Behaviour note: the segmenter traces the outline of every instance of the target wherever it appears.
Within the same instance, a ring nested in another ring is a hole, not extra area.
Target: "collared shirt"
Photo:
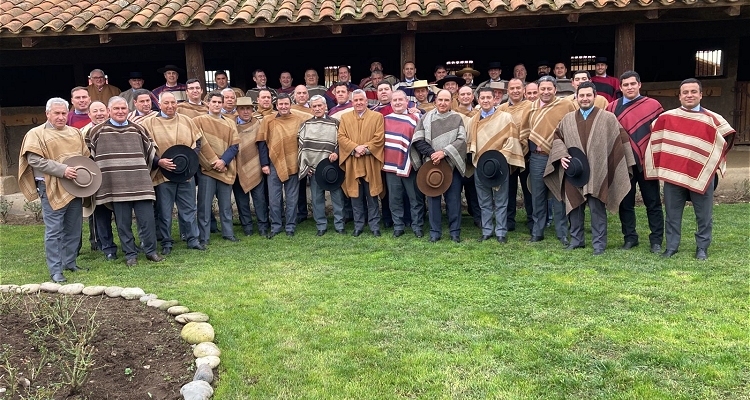
[[[232,114],[236,112],[237,111],[235,107],[233,110],[229,111],[226,110],[222,108],[221,111],[222,114]]]
[[[126,119],[124,122],[120,123],[117,122],[111,118],[110,119],[110,123],[115,126],[127,126],[129,123],[130,122]]]
[[[592,111],[594,108],[593,106],[586,110],[585,110],[581,108],[580,111],[585,121],[587,119],[589,115]]]
[[[486,112],[482,109],[480,115],[481,113],[480,119],[482,119],[490,116],[494,114],[495,110],[494,106],[493,108]]]
[[[628,103],[632,101],[632,100],[629,99],[623,96],[622,98],[623,102],[622,101],[623,105]]]
[[[405,78],[404,81],[405,82],[410,84],[414,82],[416,79],[416,75],[415,77],[411,79]]]
[[[162,111],[159,112],[161,113],[159,113],[161,117],[169,119],[170,118],[171,118]]]
[[[78,115],[86,115],[88,114],[87,110],[86,112],[79,111],[76,109],[74,109],[74,113]]]
[[[250,120],[246,121],[243,120],[239,117],[237,117],[236,120],[237,124],[240,125],[246,124],[252,121],[252,116]]]
[[[359,115],[357,116],[362,117],[362,115],[368,110],[365,110],[360,113],[357,114]]]

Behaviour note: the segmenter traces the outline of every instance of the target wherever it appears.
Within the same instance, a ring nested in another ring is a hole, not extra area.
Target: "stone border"
[[[196,368],[193,380],[181,387],[180,393],[185,400],[207,400],[212,397],[214,391],[211,385],[214,379],[213,369],[217,368],[220,362],[221,351],[214,342],[215,334],[212,325],[208,323],[209,316],[201,312],[191,312],[189,308],[179,304],[179,301],[158,299],[157,294],[146,294],[141,288],[135,287],[125,288],[117,286],[86,286],[80,283],[75,283],[63,285],[51,282],[46,282],[41,284],[34,284],[16,285],[12,284],[0,285],[0,292],[13,292],[27,294],[34,294],[39,292],[56,293],[67,295],[107,296],[111,298],[122,298],[126,300],[133,300],[137,299],[148,306],[164,311],[175,318],[177,322],[183,325],[180,336],[183,340],[192,345]]]

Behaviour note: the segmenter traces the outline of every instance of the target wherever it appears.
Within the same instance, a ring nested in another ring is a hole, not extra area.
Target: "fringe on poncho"
[[[338,131],[339,121],[328,116],[320,118],[313,118],[309,119],[300,126],[298,136],[299,158],[298,156],[299,170],[298,176],[302,178],[306,176],[310,170],[315,168],[320,161],[329,157],[331,153],[335,152],[338,145]]]

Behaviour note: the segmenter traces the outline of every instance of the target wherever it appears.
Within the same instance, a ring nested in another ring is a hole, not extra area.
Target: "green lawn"
[[[693,209],[686,209],[681,252],[667,261],[649,252],[644,208],[638,209],[641,246],[628,252],[617,249],[622,244],[618,216],[610,216],[608,249],[602,257],[592,257],[590,241],[586,249],[566,253],[549,229],[543,242],[529,245],[525,228],[510,233],[508,245],[475,242],[480,233],[465,216],[461,245],[444,239],[433,245],[408,233],[394,240],[387,229],[381,239],[367,232],[358,238],[331,233],[318,239],[312,220],[302,224],[293,238],[278,236],[271,241],[254,235],[234,245],[214,234],[208,253],[189,251],[180,243],[165,263],[153,264],[142,258],[138,267],[126,269],[122,255],[117,263],[106,263],[100,253],[84,250],[78,262],[92,271],[66,274],[70,282],[140,287],[163,298],[176,298],[192,309],[210,314],[223,355],[215,398],[337,398],[358,399],[385,398],[622,399],[750,399],[749,271],[750,257],[750,204],[716,205],[714,212],[714,239],[707,262],[695,261]],[[22,284],[49,280],[43,258],[43,226],[0,226],[0,282]]]

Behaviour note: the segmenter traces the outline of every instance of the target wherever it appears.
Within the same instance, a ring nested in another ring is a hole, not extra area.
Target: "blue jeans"
[[[269,164],[270,170],[268,177],[268,184],[270,211],[271,233],[280,233],[282,230],[282,214],[284,214],[286,221],[285,228],[286,232],[294,232],[296,228],[297,207],[299,188],[299,180],[296,174],[291,175],[286,181],[282,182],[279,178],[276,170],[272,163]],[[284,209],[282,191],[285,196],[286,201]]]
[[[234,237],[232,221],[231,197],[232,189],[231,185],[222,182],[199,172],[198,185],[198,204],[197,213],[199,225],[199,238],[201,243],[208,243],[210,239],[210,221],[212,202],[215,193],[218,200],[218,206],[221,224],[222,237]]]
[[[487,236],[494,234],[499,237],[506,236],[508,231],[507,226],[508,199],[509,197],[508,189],[509,179],[507,173],[499,186],[499,190],[495,190],[491,187],[487,186],[477,178],[475,179],[476,191],[481,212],[482,230],[482,235]],[[495,221],[493,230],[493,214]]]
[[[46,260],[50,275],[63,272],[63,269],[71,269],[76,266],[77,248],[81,238],[83,218],[82,213],[82,202],[80,198],[75,198],[63,207],[57,210],[53,210],[47,197],[45,184],[42,182],[37,184],[37,189],[41,202],[45,227],[45,233],[44,237]]]
[[[177,205],[178,219],[179,225],[183,227],[187,242],[189,246],[197,246],[199,242],[199,230],[197,221],[196,188],[192,178],[185,182],[174,182],[168,181],[160,184],[155,187],[156,197],[156,203],[155,207],[158,211],[157,228],[161,240],[162,248],[170,248],[175,244],[171,234],[172,228],[172,211],[174,206]]]

